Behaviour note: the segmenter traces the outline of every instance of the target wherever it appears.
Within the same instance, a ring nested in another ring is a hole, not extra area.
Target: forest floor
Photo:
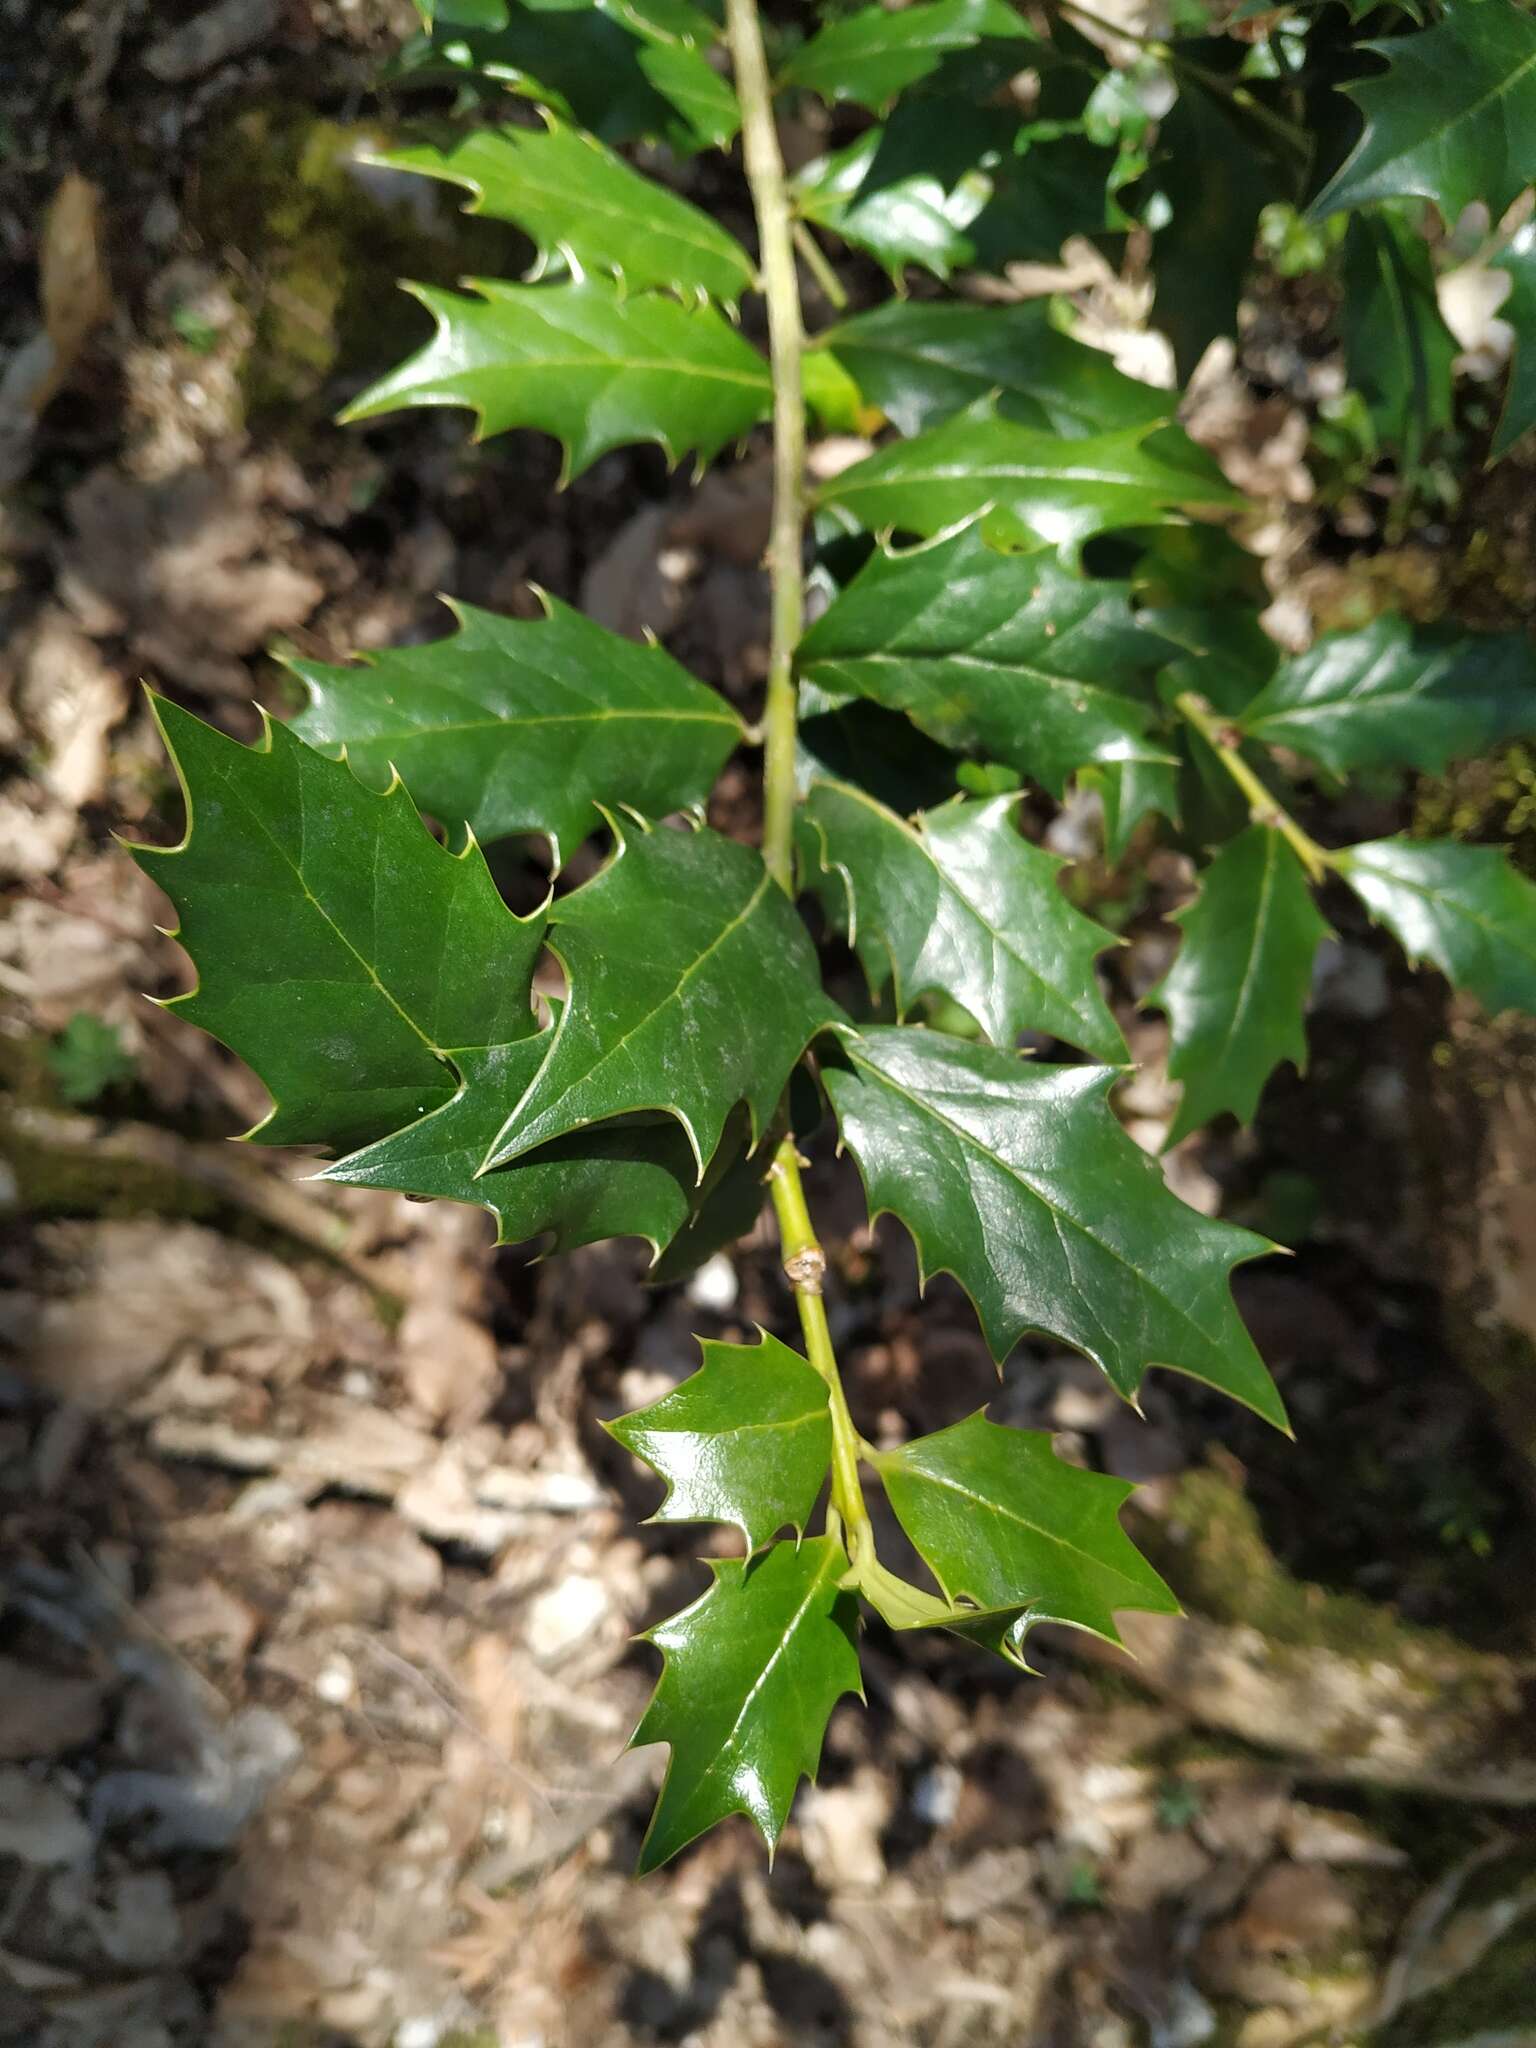
[[[1166,1161],[1179,1193],[1298,1248],[1238,1274],[1239,1299],[1298,1423],[1294,1447],[1184,1382],[1153,1381],[1138,1421],[1076,1357],[1027,1343],[999,1383],[959,1292],[937,1282],[920,1314],[909,1240],[866,1221],[853,1173],[819,1147],[813,1189],[834,1256],[833,1316],[860,1426],[931,1429],[975,1409],[1057,1432],[1066,1453],[1140,1482],[1138,1529],[1190,1610],[1134,1631],[1140,1665],[1045,1641],[1039,1678],[870,1630],[867,1705],[844,1701],[771,1871],[745,1823],[728,1825],[643,1884],[629,1877],[662,1755],[624,1752],[656,1667],[634,1634],[699,1587],[698,1532],[640,1526],[656,1490],[597,1426],[692,1370],[696,1338],[787,1327],[772,1245],[756,1237],[679,1288],[648,1288],[639,1247],[599,1247],[544,1266],[491,1246],[487,1217],[303,1183],[304,1158],[228,1145],[265,1106],[248,1072],[146,996],[189,985],[165,903],[112,838],[176,839],[182,812],[138,684],[143,678],[244,739],[296,702],[271,641],[326,659],[444,630],[436,591],[531,616],[535,582],[625,632],[651,627],[698,673],[748,705],[763,674],[765,470],[758,449],[696,486],[647,453],[609,457],[561,495],[552,443],[517,434],[475,448],[456,412],[339,431],[336,406],[420,333],[393,279],[508,265],[516,245],[357,163],[393,116],[374,92],[381,62],[414,20],[407,0],[264,0],[244,6],[4,3],[13,54],[0,84],[0,610],[0,2048],[604,2048],[664,2042],[710,2048],[1303,2048],[1514,2048],[1536,2042],[1536,1630],[1530,1343],[1536,1335],[1533,1049],[1411,978],[1344,905],[1315,991],[1312,1074],[1277,1078],[1256,1131],[1198,1136]],[[1301,296],[1259,309],[1238,355],[1209,363],[1191,422],[1248,492],[1282,635],[1397,602],[1504,618],[1536,587],[1528,471],[1475,511],[1386,547],[1311,503],[1306,378],[1327,363]],[[1167,851],[1092,886],[1129,939],[1112,970],[1139,1064],[1120,1110],[1154,1148],[1172,1117],[1159,1021],[1131,1013],[1167,963],[1189,863]],[[1419,801],[1522,817],[1532,778],[1520,756]],[[1088,320],[1135,345],[1136,297],[1084,258],[1067,278]],[[746,772],[727,771],[716,822],[753,829]],[[1092,824],[1073,808],[1038,825],[1071,852]],[[1497,529],[1498,576],[1468,564],[1478,534]],[[1388,823],[1404,796],[1355,798]]]

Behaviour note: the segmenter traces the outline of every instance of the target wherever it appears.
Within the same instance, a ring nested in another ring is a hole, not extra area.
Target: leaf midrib
[[[848,1045],[851,1054],[874,1078],[910,1103],[919,1113],[930,1116],[1026,1190],[1051,1217],[1058,1232],[1064,1223],[1120,1266],[1167,1307],[1208,1346],[1214,1342],[1181,1304],[1173,1299],[1117,1247],[1094,1234],[1086,1225],[1059,1206],[1020,1170],[927,1099],[916,1095],[866,1056],[860,1059],[856,1040]],[[1149,1361],[1172,1364],[1172,1361]]]
[[[693,1797],[718,1774],[726,1758],[736,1753],[740,1745],[741,1731],[755,1701],[767,1684],[813,1604],[820,1596],[829,1575],[845,1567],[846,1560],[835,1551],[830,1551],[817,1571],[803,1599],[782,1629],[771,1655],[746,1695],[731,1728],[698,1781]]]
[[[1111,1577],[1121,1585],[1136,1589],[1136,1583],[1116,1568],[1057,1533],[1043,1527],[1006,1505],[972,1489],[951,1476],[921,1465],[905,1464],[903,1468],[913,1482],[925,1483],[951,1491],[970,1503],[990,1510],[1001,1518],[1011,1521],[1040,1539],[1090,1567]],[[902,1454],[898,1451],[891,1462],[899,1462]],[[1020,1600],[1017,1604],[1036,1604]],[[1015,1603],[1004,1602],[1005,1608]]]

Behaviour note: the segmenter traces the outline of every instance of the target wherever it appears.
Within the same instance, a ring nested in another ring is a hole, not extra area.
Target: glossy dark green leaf
[[[604,1425],[609,1434],[666,1480],[668,1492],[653,1522],[724,1522],[742,1530],[749,1553],[760,1549],[787,1525],[802,1535],[831,1464],[832,1434],[827,1384],[803,1358],[766,1333],[756,1345],[700,1340],[704,1363],[694,1375],[657,1402]]]
[[[974,522],[925,546],[898,552],[880,549],[801,641],[801,675],[834,694],[856,694],[903,713],[940,744],[1011,764],[1059,795],[1073,769],[1091,761],[1163,758],[1166,747],[1146,735],[1155,713],[1147,699],[1146,678],[1168,655],[1167,643],[1142,628],[1130,611],[1125,584],[1077,578],[1046,552],[1013,555],[988,546]]]
[[[1229,1282],[1232,1265],[1268,1250],[1264,1240],[1188,1209],[1170,1193],[1157,1166],[1122,1130],[1104,1100],[1114,1075],[1100,1068],[1037,1066],[1007,1052],[915,1027],[892,1027],[845,1035],[846,1064],[823,1069],[843,1138],[863,1173],[871,1214],[893,1213],[913,1235],[923,1274],[951,1272],[972,1298],[994,1357],[1001,1361],[1028,1330],[1041,1330],[1086,1352],[1123,1396],[1133,1398],[1148,1367],[1162,1365],[1204,1381],[1283,1427],[1284,1408],[1233,1304]]]
[[[1472,993],[1492,1015],[1510,1008],[1536,1015],[1536,887],[1512,866],[1503,850],[1456,843],[1395,838],[1355,846],[1334,858],[1344,879],[1376,918],[1393,934],[1413,962],[1428,960],[1456,987]]]
[[[1498,312],[1513,330],[1514,344],[1505,399],[1492,447],[1493,458],[1503,457],[1536,423],[1536,224],[1527,223],[1491,261],[1510,275],[1513,286]]]
[[[475,196],[467,211],[516,224],[531,238],[546,262],[560,254],[572,258],[582,271],[606,273],[636,289],[656,287],[734,305],[756,277],[753,262],[739,243],[704,212],[653,179],[643,176],[591,135],[552,119],[545,128],[479,128],[458,136],[445,148],[426,141],[387,152],[378,161],[458,185]]]
[[[1112,864],[1122,859],[1139,825],[1148,817],[1159,815],[1175,823],[1179,822],[1181,765],[1173,761],[1129,761],[1102,762],[1080,771],[1079,782],[1097,791],[1102,806],[1105,855]]]
[[[979,1414],[878,1457],[875,1464],[899,1522],[951,1602],[970,1601],[994,1622],[990,1646],[1024,1666],[1023,1643],[1029,1628],[1046,1621],[1073,1626],[1117,1644],[1116,1610],[1178,1613],[1178,1603],[1152,1567],[1139,1555],[1118,1520],[1118,1510],[1133,1490],[1130,1484],[1064,1463],[1054,1455],[1050,1434],[998,1426]]]
[[[484,1207],[497,1219],[497,1243],[511,1244],[546,1238],[554,1252],[614,1237],[636,1237],[650,1243],[654,1255],[674,1243],[689,1221],[696,1195],[697,1166],[684,1134],[672,1119],[600,1124],[553,1141],[509,1166],[480,1171],[511,1106],[532,1082],[551,1045],[551,1030],[508,1044],[457,1049],[447,1054],[459,1074],[459,1089],[446,1105],[340,1160],[317,1177],[341,1184],[386,1189]]]
[[[1156,287],[1152,323],[1170,336],[1181,383],[1189,378],[1213,338],[1235,334],[1237,311],[1253,253],[1260,213],[1265,205],[1289,196],[1287,180],[1251,115],[1245,119],[1228,98],[1185,74],[1181,78],[1178,101],[1160,123],[1157,186],[1171,213],[1154,238],[1153,264]],[[1209,55],[1204,41],[1189,47]]]
[[[728,143],[739,121],[729,83],[711,68],[704,53],[714,27],[698,9],[625,5],[622,0],[509,0],[468,8],[459,0],[453,8],[439,5],[432,35],[444,70],[484,74],[560,113],[609,144],[652,138],[684,151]]]
[[[943,278],[966,266],[999,270],[1011,261],[1055,261],[1068,237],[1102,231],[1106,220],[1105,182],[1114,157],[1076,134],[1031,130],[1005,109],[977,105],[973,98],[934,96],[902,101],[885,124],[869,130],[854,142],[803,167],[793,184],[800,214],[874,256],[896,278],[912,264]]]
[[[653,816],[702,804],[743,729],[733,708],[654,645],[637,644],[603,629],[556,600],[545,597],[547,618],[534,623],[455,605],[460,630],[445,640],[371,654],[355,667],[338,667],[289,656],[287,664],[305,685],[311,701],[293,729],[318,748],[342,747],[363,779],[383,783],[397,767],[422,807],[447,823],[467,822],[483,841],[519,832],[547,835],[558,866],[599,821],[594,805],[626,805]]]
[[[1378,435],[1401,453],[1405,466],[1416,466],[1430,437],[1449,428],[1452,416],[1452,366],[1458,347],[1440,315],[1429,248],[1407,223],[1384,211],[1374,209],[1351,218],[1345,244],[1343,270],[1345,293],[1340,322],[1349,382],[1364,400]]]
[[[1359,631],[1325,635],[1306,653],[1287,660],[1236,721],[1250,738],[1295,749],[1338,773],[1370,767],[1409,766],[1434,774],[1453,758],[1476,755],[1511,735],[1536,729],[1536,653],[1526,633],[1468,634],[1450,628],[1413,626],[1399,614],[1389,612]]]
[[[1284,1059],[1305,1070],[1307,1048],[1304,1017],[1318,944],[1329,932],[1313,901],[1310,883],[1297,857],[1276,829],[1254,823],[1223,847],[1202,874],[1197,901],[1174,917],[1184,935],[1172,970],[1147,999],[1167,1010],[1170,1027],[1169,1078],[1183,1084],[1182,1099],[1168,1138],[1172,1144],[1225,1110],[1244,1124],[1250,1123],[1269,1073]]]
[[[178,934],[198,969],[198,987],[169,1006],[248,1060],[273,1096],[274,1109],[252,1135],[269,1144],[314,1143],[342,1149],[367,1142],[447,1102],[456,1085],[444,1052],[463,1043],[501,1044],[534,1033],[530,978],[543,936],[543,913],[519,921],[502,904],[477,845],[456,858],[430,836],[398,781],[382,796],[364,788],[347,766],[310,749],[280,725],[268,724],[262,747],[242,747],[167,701],[155,700],[156,714],[183,785],[187,832],[179,848],[133,847],[133,854],[170,896],[180,916]]]
[[[746,1150],[746,1119],[742,1115],[739,1139],[728,1124],[726,1137],[707,1170],[703,1183],[690,1189],[692,1204],[690,1215],[656,1261],[648,1278],[659,1286],[686,1279],[713,1256],[747,1236],[761,1215],[765,1200],[765,1180],[772,1158],[771,1136],[751,1152]],[[667,1127],[686,1146],[682,1133],[671,1123]],[[687,1178],[691,1181],[695,1170],[690,1153]]]
[[[1468,204],[1483,200],[1496,220],[1536,174],[1536,17],[1512,0],[1448,0],[1438,22],[1427,30],[1369,45],[1389,61],[1386,74],[1353,82],[1347,89],[1364,114],[1365,128],[1355,149],[1312,206],[1314,218],[1376,200],[1414,195],[1436,202],[1447,225],[1453,225]]]
[[[801,815],[802,868],[833,916],[845,925],[876,996],[891,986],[898,1019],[925,993],[946,994],[970,1013],[995,1044],[1012,1046],[1026,1029],[1047,1032],[1110,1062],[1126,1058],[1125,1043],[1096,983],[1093,961],[1114,936],[1070,906],[1058,883],[1063,861],[1026,842],[1015,828],[1016,797],[1002,796],[977,804],[952,803],[907,822],[863,792],[843,784],[819,783],[811,789]]]
[[[856,1643],[857,1600],[838,1586],[849,1566],[840,1544],[827,1535],[798,1544],[782,1541],[752,1560],[709,1560],[714,1582],[700,1600],[647,1633],[666,1661],[654,1695],[631,1744],[670,1743],[669,1767],[639,1859],[641,1873],[655,1869],[717,1822],[734,1813],[747,1814],[771,1850],[776,1843],[801,1777],[814,1777],[830,1712],[844,1693],[862,1694]]]
[[[1003,0],[920,0],[896,13],[876,4],[829,23],[799,48],[779,73],[778,86],[809,89],[830,100],[850,100],[878,111],[909,86],[933,73],[952,53],[969,49],[984,39],[1033,42],[1034,38],[1016,11]],[[1021,53],[1017,68],[1023,68],[1027,58]]]
[[[982,513],[988,535],[1036,538],[1072,554],[1093,534],[1155,522],[1174,507],[1234,505],[1241,501],[1213,463],[1176,428],[1131,427],[1063,443],[1053,435],[1020,425],[985,407],[972,409],[934,429],[880,449],[822,486],[821,502],[842,507],[873,531],[899,529],[926,537]]]
[[[547,1058],[522,1097],[509,1103],[502,1130],[485,1163],[503,1165],[560,1136],[618,1115],[647,1111],[673,1115],[686,1131],[701,1178],[736,1103],[746,1102],[754,1136],[764,1129],[801,1054],[813,1036],[840,1013],[821,991],[815,953],[806,930],[756,853],[707,829],[690,832],[629,830],[611,861],[592,882],[556,902],[551,913],[549,944],[566,970],[570,988]]]
[[[522,285],[490,280],[473,281],[474,297],[423,286],[409,287],[436,320],[438,333],[427,346],[354,400],[343,418],[354,423],[411,406],[461,406],[475,412],[481,438],[518,427],[537,427],[563,442],[566,482],[610,449],[630,443],[655,440],[674,463],[692,449],[705,461],[764,417],[771,399],[767,364],[718,311],[655,293],[624,295],[611,281],[593,276],[575,282]]]
[[[1000,413],[1022,424],[1071,439],[1171,419],[1178,397],[1122,375],[1105,353],[1072,340],[1053,326],[1045,302],[1003,306],[892,300],[819,336],[818,345],[831,351],[854,379],[865,399],[879,407],[906,436],[940,423],[995,392]]]

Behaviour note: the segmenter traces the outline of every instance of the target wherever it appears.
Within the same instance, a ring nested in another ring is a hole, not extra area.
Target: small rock
[[[739,1280],[734,1264],[725,1253],[717,1253],[703,1264],[692,1276],[685,1289],[686,1298],[694,1305],[717,1314],[726,1314],[734,1307],[739,1295]]]
[[[0,1657],[0,1764],[52,1758],[89,1743],[100,1730],[105,1709],[103,1688],[93,1680],[62,1676],[9,1659]]]
[[[1338,1866],[1365,1865],[1381,1867],[1399,1867],[1407,1862],[1407,1853],[1379,1836],[1350,1814],[1301,1804],[1291,1807],[1281,1828],[1281,1838],[1290,1856],[1299,1864],[1313,1863]]]
[[[591,1634],[610,1611],[608,1591],[599,1579],[580,1574],[571,1574],[530,1604],[526,1634],[529,1650],[542,1661],[554,1660]]]
[[[952,1926],[970,1925],[990,1913],[1002,1911],[1015,1904],[1030,1889],[1036,1874],[1036,1860],[1028,1847],[984,1849],[946,1877],[939,1900],[945,1921]]]
[[[88,1855],[92,1845],[91,1831],[70,1800],[56,1787],[34,1780],[18,1769],[0,1771],[0,1854],[9,1854],[34,1867],[57,1867],[75,1863]]]
[[[801,1834],[806,1859],[818,1880],[829,1890],[876,1891],[885,1880],[886,1870],[879,1839],[891,1815],[891,1792],[883,1776],[861,1770],[849,1784],[831,1788],[812,1787],[806,1792],[800,1812]]]
[[[1392,999],[1385,967],[1379,955],[1363,947],[1334,940],[1324,940],[1319,948],[1313,973],[1312,1000],[1317,1008],[1364,1022],[1377,1020],[1385,1014]]]
[[[226,60],[255,46],[275,29],[281,12],[279,0],[218,0],[216,4],[153,43],[143,57],[144,68],[164,84],[183,83],[201,77]]]

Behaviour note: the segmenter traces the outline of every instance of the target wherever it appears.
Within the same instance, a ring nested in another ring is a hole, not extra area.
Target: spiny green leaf
[[[923,1274],[949,1270],[971,1296],[995,1359],[1003,1360],[1026,1330],[1042,1330],[1084,1351],[1128,1399],[1150,1366],[1162,1365],[1204,1381],[1284,1427],[1284,1408],[1233,1304],[1228,1281],[1232,1265],[1265,1252],[1266,1241],[1188,1209],[1169,1192],[1158,1168],[1123,1131],[1103,1100],[1114,1076],[1101,1068],[1036,1066],[1008,1053],[911,1026],[846,1034],[846,1064],[823,1070],[844,1141],[860,1165],[872,1215],[894,1213],[914,1237]]]
[[[978,106],[972,98],[934,96],[900,102],[888,121],[847,146],[802,168],[794,182],[795,204],[804,217],[871,253],[895,278],[911,263],[942,277],[969,265],[998,270],[1011,261],[1055,261],[1068,237],[1101,231],[1105,224],[1105,187],[1112,156],[1075,134],[1031,130],[1004,109]]]
[[[599,876],[553,906],[548,942],[565,967],[571,989],[546,1060],[522,1097],[508,1104],[503,1130],[487,1154],[487,1166],[504,1164],[559,1136],[614,1116],[641,1111],[666,1112],[684,1127],[702,1178],[732,1108],[746,1101],[755,1137],[765,1128],[796,1062],[813,1036],[840,1014],[822,993],[809,935],[755,852],[706,829],[690,832],[630,831]]]
[[[1022,424],[1070,439],[1172,419],[1178,396],[1122,376],[1105,353],[1069,339],[1052,325],[1045,302],[996,307],[892,300],[819,336],[818,346],[831,351],[854,379],[865,399],[878,406],[905,435],[939,424],[995,391],[1001,414]]]
[[[481,438],[517,427],[537,427],[564,443],[566,482],[610,449],[633,442],[656,441],[674,463],[692,448],[705,461],[764,417],[771,399],[767,364],[712,306],[688,305],[663,294],[623,295],[611,281],[594,277],[568,283],[520,285],[491,280],[472,281],[477,298],[418,285],[408,287],[437,321],[437,335],[424,349],[363,393],[343,416],[354,423],[409,406],[463,406],[476,413]]]
[[[1365,115],[1365,129],[1355,149],[1313,205],[1313,218],[1380,199],[1416,195],[1435,202],[1450,227],[1468,204],[1481,199],[1497,220],[1536,173],[1536,18],[1510,0],[1448,0],[1439,22],[1423,32],[1366,45],[1389,60],[1387,74],[1352,82],[1346,89]]]
[[[857,694],[904,714],[941,744],[1009,763],[1059,795],[1073,769],[1091,761],[1166,758],[1163,745],[1146,737],[1154,713],[1145,682],[1170,652],[1165,642],[1140,626],[1127,603],[1128,585],[1075,577],[1046,551],[1017,555],[988,546],[973,522],[925,546],[899,552],[879,549],[800,643],[800,674],[833,694]]]
[[[696,1163],[681,1128],[672,1120],[600,1124],[555,1140],[508,1166],[481,1172],[482,1164],[505,1119],[506,1112],[532,1082],[551,1045],[552,1031],[508,1044],[456,1049],[449,1053],[461,1085],[444,1106],[338,1161],[316,1177],[344,1185],[381,1188],[484,1207],[497,1219],[497,1243],[514,1244],[547,1237],[554,1252],[613,1237],[636,1237],[649,1242],[655,1256],[686,1227],[695,1198]]]
[[[660,1741],[672,1745],[668,1770],[640,1856],[640,1873],[655,1869],[713,1825],[733,1813],[746,1813],[772,1851],[802,1776],[814,1777],[828,1718],[844,1693],[862,1694],[856,1645],[857,1600],[838,1585],[849,1565],[840,1543],[825,1535],[796,1545],[784,1540],[752,1560],[709,1560],[714,1582],[700,1600],[647,1633],[666,1661],[655,1694],[631,1742],[634,1747]]]
[[[633,168],[592,136],[553,120],[544,129],[504,128],[472,130],[441,148],[425,141],[385,153],[379,162],[456,184],[476,195],[467,211],[517,224],[534,242],[546,262],[560,253],[571,257],[582,271],[606,273],[636,289],[656,287],[734,305],[755,280],[754,264],[737,241],[699,208]]]
[[[1341,325],[1349,384],[1362,395],[1378,435],[1402,453],[1405,467],[1415,467],[1429,438],[1450,427],[1452,416],[1452,366],[1458,347],[1440,315],[1428,246],[1406,223],[1383,211],[1371,211],[1351,218],[1344,248],[1344,296]]]
[[[832,1435],[827,1383],[800,1355],[765,1333],[756,1345],[700,1340],[704,1363],[692,1377],[656,1403],[603,1425],[618,1442],[649,1465],[667,1482],[667,1497],[651,1519],[656,1522],[718,1521],[741,1528],[749,1553],[760,1549],[787,1525],[802,1535],[830,1466]]]
[[[1287,660],[1236,721],[1249,737],[1295,749],[1338,773],[1370,767],[1405,765],[1434,774],[1452,758],[1474,756],[1507,737],[1536,728],[1536,653],[1525,633],[1469,635],[1446,627],[1415,627],[1398,614],[1385,614],[1360,631],[1325,635],[1307,653]]]
[[[895,442],[841,473],[821,488],[821,503],[842,506],[871,530],[898,529],[926,536],[985,512],[984,532],[1010,538],[1035,537],[1072,555],[1093,535],[1114,528],[1157,523],[1171,508],[1198,505],[1225,506],[1241,502],[1215,466],[1178,428],[1131,427],[1063,443],[1054,436],[1000,417],[991,406],[979,406],[910,440]]]
[[[1168,1138],[1170,1145],[1226,1109],[1248,1125],[1270,1072],[1286,1058],[1304,1072],[1307,1052],[1304,1013],[1318,944],[1328,933],[1299,860],[1276,829],[1255,823],[1221,849],[1202,875],[1198,899],[1174,917],[1184,936],[1171,972],[1147,1000],[1166,1009],[1170,1024],[1169,1078],[1183,1083],[1182,1099]]]
[[[972,1601],[992,1621],[990,1645],[1025,1668],[1022,1645],[1029,1628],[1046,1621],[1073,1626],[1117,1644],[1116,1610],[1177,1613],[1179,1604],[1151,1566],[1138,1554],[1118,1520],[1118,1509],[1134,1489],[1127,1483],[1066,1464],[1055,1456],[1049,1434],[998,1426],[979,1414],[878,1456],[876,1466],[898,1520],[951,1602]]]
[[[169,1006],[225,1043],[253,1067],[273,1097],[274,1109],[252,1134],[269,1144],[315,1143],[343,1149],[368,1142],[443,1104],[455,1090],[445,1051],[464,1044],[502,1044],[534,1033],[530,978],[543,936],[543,912],[521,921],[505,908],[474,842],[457,858],[432,839],[399,782],[382,795],[367,790],[345,765],[310,749],[280,725],[268,724],[262,748],[244,748],[165,700],[154,700],[157,719],[182,781],[189,821],[181,847],[129,849],[168,893],[182,918],[178,934],[198,969],[198,986]]]
[[[608,143],[655,138],[683,151],[728,144],[740,120],[730,84],[711,69],[704,51],[713,26],[699,10],[624,4],[624,0],[492,0],[469,11],[460,0],[452,9],[439,5],[432,39],[447,69],[480,73],[546,105]]]
[[[778,86],[806,88],[832,100],[851,100],[878,111],[910,85],[932,74],[951,53],[972,48],[984,39],[1035,41],[1031,32],[1006,0],[920,0],[898,13],[877,5],[828,24],[797,50],[779,74]]]
[[[1536,222],[1523,226],[1491,263],[1510,275],[1513,286],[1498,313],[1513,330],[1514,342],[1505,401],[1493,442],[1492,455],[1496,459],[1505,455],[1536,423]]]
[[[1071,907],[1057,883],[1063,861],[1024,841],[1014,825],[1017,797],[1003,796],[978,804],[952,803],[908,823],[874,799],[848,785],[821,782],[812,788],[802,814],[802,845],[807,875],[833,914],[845,923],[875,995],[892,983],[898,1019],[925,993],[945,993],[969,1012],[996,1044],[1011,1046],[1026,1029],[1047,1032],[1110,1062],[1126,1058],[1124,1041],[1095,981],[1093,962],[1114,936]]]
[[[555,599],[544,597],[547,618],[531,623],[455,604],[458,631],[446,640],[370,654],[356,667],[338,667],[288,656],[287,664],[306,686],[311,702],[293,729],[316,747],[345,746],[352,767],[366,780],[383,782],[397,766],[423,809],[448,822],[466,821],[483,841],[518,832],[547,835],[557,867],[599,821],[594,806],[622,803],[653,816],[702,804],[743,728],[734,710],[659,649],[613,635]]]
[[[1428,960],[1458,988],[1468,990],[1493,1015],[1510,1008],[1536,1015],[1536,886],[1511,866],[1503,850],[1455,843],[1394,838],[1353,847],[1334,857],[1343,877],[1372,913],[1396,938],[1412,961]]]
[[[772,1160],[772,1146],[765,1142],[751,1152],[745,1148],[745,1116],[741,1116],[742,1140],[734,1143],[730,1125],[725,1139],[698,1187],[690,1187],[692,1212],[653,1266],[649,1279],[659,1285],[684,1280],[720,1251],[748,1235],[762,1212],[765,1195],[764,1181]],[[671,1119],[666,1127],[683,1147],[687,1141]],[[686,1178],[691,1185],[695,1171],[690,1152]]]
[[[1175,823],[1179,821],[1181,765],[1174,761],[1128,761],[1099,762],[1079,771],[1079,783],[1098,792],[1103,813],[1105,856],[1112,864],[1122,859],[1138,826],[1147,816],[1160,815]]]

